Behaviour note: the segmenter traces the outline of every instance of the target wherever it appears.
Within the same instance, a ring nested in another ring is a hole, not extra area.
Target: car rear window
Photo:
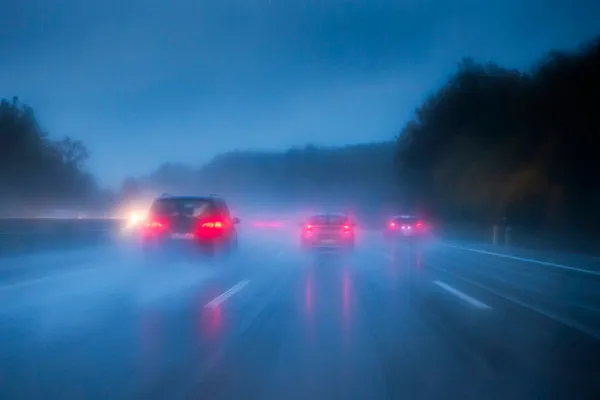
[[[310,219],[310,223],[314,224],[315,225],[342,225],[348,223],[348,218],[343,216],[329,216],[325,215],[323,216],[315,216]]]
[[[184,215],[196,217],[200,217],[208,214],[209,213],[215,212],[216,208],[213,201],[207,199],[189,198],[179,198],[177,199],[160,199],[155,201],[151,209],[151,214],[159,216],[171,216]]]

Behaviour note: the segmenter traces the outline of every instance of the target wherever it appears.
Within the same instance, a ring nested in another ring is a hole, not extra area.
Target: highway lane
[[[447,246],[456,246],[468,249],[472,248],[477,251],[482,253],[489,252],[499,253],[508,257],[536,260],[546,264],[552,265],[561,269],[565,269],[562,267],[574,268],[586,271],[590,271],[590,273],[600,274],[600,257],[587,254],[561,252],[551,249],[543,251],[516,246],[500,246],[489,243],[483,244],[466,241],[446,240]]]
[[[382,243],[378,234],[364,233],[354,254],[300,254],[291,232],[243,239],[239,254],[219,261],[174,258],[148,267],[133,249],[126,247],[88,249],[77,254],[67,253],[13,259],[21,272],[13,272],[7,260],[0,267],[0,287],[0,398],[211,398],[264,398],[268,399],[345,398],[577,399],[598,398],[600,369],[600,279],[592,275],[448,246],[444,241],[422,245]]]

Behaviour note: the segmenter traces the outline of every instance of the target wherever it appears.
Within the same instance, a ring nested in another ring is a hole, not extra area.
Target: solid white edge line
[[[569,328],[577,330],[594,338],[600,341],[600,333],[596,332],[585,326],[573,320],[558,315],[552,312],[544,310],[536,306],[524,302],[512,296],[508,295],[468,278],[457,275],[440,268],[440,270],[449,274],[456,278],[464,281],[491,293],[513,303],[528,309],[544,316],[559,323],[560,323]]]
[[[520,257],[504,254],[486,251],[482,250],[459,246],[447,244],[441,244],[444,246],[464,250],[484,254],[521,261],[539,264],[542,265],[551,266],[557,268],[579,272],[597,276],[600,276],[600,273],[595,271],[582,269],[565,265],[549,262],[533,259]]]
[[[215,308],[218,306],[230,297],[241,290],[251,281],[247,280],[243,280],[238,283],[229,289],[225,292],[215,298],[205,305],[205,308]]]
[[[437,280],[432,283],[444,289],[450,293],[456,296],[470,304],[478,308],[485,309],[491,309],[491,307],[484,303],[458,290],[443,282]]]

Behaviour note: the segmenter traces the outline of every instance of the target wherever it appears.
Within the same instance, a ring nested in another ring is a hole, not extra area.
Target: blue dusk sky
[[[393,139],[421,101],[442,84],[461,58],[469,56],[479,61],[494,61],[508,67],[527,68],[550,49],[570,49],[600,33],[600,2],[589,1],[523,0],[486,1],[476,0],[359,0],[353,1],[331,0],[104,0],[95,2],[80,0],[24,0],[1,2],[0,23],[0,97],[18,96],[35,109],[44,128],[53,136],[69,135],[85,142],[93,154],[87,165],[103,185],[116,186],[125,176],[145,174],[167,160],[202,165],[218,153],[234,149],[280,149],[312,143],[331,146]]]

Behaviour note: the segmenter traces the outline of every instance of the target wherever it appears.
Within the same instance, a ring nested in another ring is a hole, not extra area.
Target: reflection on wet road
[[[456,398],[465,399],[600,398],[600,276],[536,263],[533,256],[497,256],[489,249],[478,253],[472,246],[437,241],[424,244],[385,244],[376,233],[365,233],[353,254],[301,254],[293,238],[248,238],[236,256],[218,261],[175,260],[147,266],[132,248],[113,247],[61,255],[26,257],[1,262],[0,272],[0,398],[110,399],[114,398],[301,399],[313,398],[410,399]],[[590,269],[577,257],[571,266]],[[569,263],[568,254],[560,262]]]

